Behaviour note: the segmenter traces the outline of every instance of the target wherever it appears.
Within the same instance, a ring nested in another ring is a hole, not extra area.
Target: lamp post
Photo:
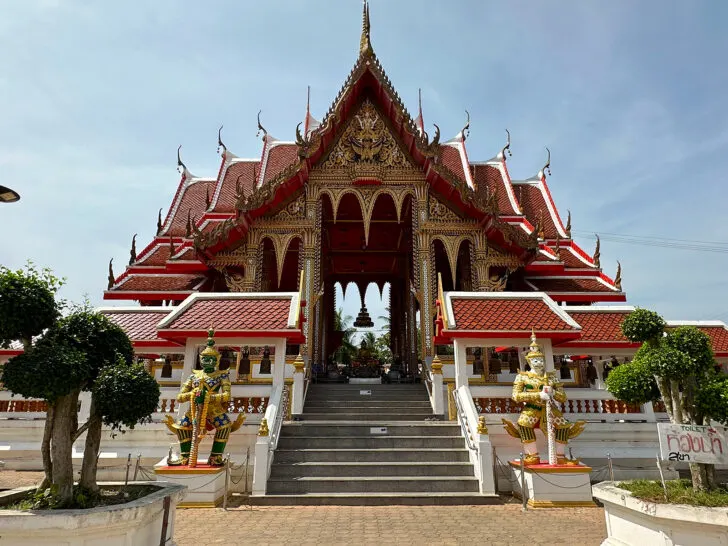
[[[13,190],[4,186],[0,185],[0,203],[10,203],[18,201],[20,198],[19,194]]]

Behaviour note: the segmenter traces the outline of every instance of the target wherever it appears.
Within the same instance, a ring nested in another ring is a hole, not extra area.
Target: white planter
[[[713,508],[682,505],[658,504],[640,500],[633,497],[630,492],[619,488],[608,482],[603,482],[593,486],[593,495],[604,504],[608,537],[601,545],[622,546],[626,545],[645,546],[649,545],[690,546],[728,546],[728,508]]]
[[[175,511],[178,503],[184,496],[185,486],[154,482],[134,482],[161,487],[158,491],[130,503],[84,510],[54,510],[34,511],[0,510],[0,546],[48,546],[61,544],[65,546],[119,546],[157,544],[173,545]],[[17,494],[34,488],[21,488],[0,493],[0,501]],[[167,521],[166,525],[165,540],[161,542],[165,513]]]

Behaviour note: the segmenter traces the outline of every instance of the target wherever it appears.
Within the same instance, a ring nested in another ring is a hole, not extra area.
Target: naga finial
[[[209,185],[206,189],[206,194],[205,198],[206,210],[210,208],[211,202],[210,194],[209,189]]]
[[[598,234],[595,234],[596,238],[596,245],[595,250],[593,256],[593,261],[596,268],[600,268],[601,267],[600,262],[600,238]]]
[[[110,290],[113,286],[115,282],[115,278],[113,270],[113,258],[109,260],[108,271],[108,281],[107,290]]]
[[[258,130],[256,134],[256,137],[260,136],[261,132],[263,133],[263,140],[264,138],[264,141],[268,134],[267,130],[262,126],[260,116],[263,110],[259,110],[257,117]]]
[[[368,1],[364,0],[363,2],[362,23],[362,28],[360,42],[360,56],[368,56],[373,54],[373,50],[370,38],[370,28],[371,30]]]
[[[434,123],[433,122],[433,126],[435,127],[435,133],[433,139],[431,143],[431,146],[435,147],[435,146],[439,145],[440,137],[440,129],[438,125]]]
[[[176,249],[175,248],[173,238],[173,236],[170,232],[169,241],[169,246],[170,258],[176,253]]]
[[[188,209],[188,213],[187,217],[185,234],[186,238],[190,237],[192,232],[191,219],[191,209],[192,208]]]
[[[557,230],[555,245],[555,252],[557,259],[561,260],[561,240],[560,235]]]
[[[465,111],[467,119],[465,124],[460,134],[461,134],[463,142],[469,137],[470,127],[470,115],[467,109]]]
[[[137,255],[136,250],[136,240],[137,234],[134,234],[131,245],[129,264],[129,265],[133,265],[133,264],[136,260]]]
[[[162,224],[162,208],[160,208],[158,213],[157,226],[157,234],[159,234],[162,230],[163,225]]]
[[[299,122],[297,126],[296,127],[296,141],[295,141],[297,146],[302,147],[306,145],[306,142],[302,134],[300,129],[303,122]]]
[[[544,179],[547,172],[550,177],[551,173],[550,167],[551,155],[550,150],[547,146],[546,148],[547,154],[547,158],[546,162],[542,168],[539,172],[539,175],[538,175],[540,179]]]
[[[501,161],[505,161],[506,157],[506,152],[509,156],[513,156],[510,147],[511,147],[511,138],[510,133],[508,129],[506,129],[507,137],[506,143],[497,156]]]
[[[221,125],[218,131],[218,145],[217,152],[221,154],[221,149],[222,151],[223,156],[227,150],[227,149],[221,138],[221,132],[224,126],[222,125]]]
[[[622,291],[622,268],[621,264],[618,260],[617,263],[617,270],[614,282],[615,287],[620,291]]]
[[[186,166],[181,159],[180,152],[182,145],[178,145],[177,156],[177,166],[178,172],[179,172],[183,174],[188,171],[188,170]]]
[[[565,229],[565,231],[568,237],[571,237],[571,214],[570,210],[567,209],[567,223]]]

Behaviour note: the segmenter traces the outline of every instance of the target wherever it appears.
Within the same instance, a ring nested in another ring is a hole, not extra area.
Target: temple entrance
[[[321,267],[323,286],[323,335],[322,360],[330,370],[343,363],[352,377],[380,377],[393,370],[393,376],[414,378],[417,373],[418,346],[417,321],[418,303],[413,295],[412,234],[412,200],[410,196],[405,197],[398,212],[393,196],[383,191],[360,192],[352,190],[334,198],[328,193],[322,193]],[[375,291],[380,298],[386,293],[389,299],[380,307],[387,316],[382,322],[387,332],[372,330],[380,312],[372,318],[366,305],[366,294]],[[354,322],[347,324],[342,319],[340,309],[344,301],[337,301],[336,284],[341,286],[340,293],[351,297],[352,291],[359,297],[358,313],[351,313]],[[388,333],[388,348],[391,352],[391,362],[376,357],[371,345],[381,333]],[[352,343],[352,335],[346,328],[357,328],[358,334],[354,337],[356,348],[349,351],[348,361],[340,362],[342,342]]]

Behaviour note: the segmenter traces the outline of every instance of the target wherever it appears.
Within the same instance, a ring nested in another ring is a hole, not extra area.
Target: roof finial
[[[225,145],[221,139],[221,132],[223,128],[223,125],[221,125],[218,131],[218,145],[217,152],[220,153],[222,148],[222,154],[224,155],[227,150],[226,146]]]
[[[555,253],[558,260],[561,261],[561,240],[560,235],[557,230],[555,245]]]
[[[539,175],[538,175],[540,179],[544,179],[547,172],[549,176],[551,175],[550,164],[551,159],[551,155],[550,151],[548,147],[546,147],[547,154],[547,158],[546,162],[542,168],[539,172]]]
[[[571,235],[571,214],[570,210],[567,209],[567,223],[565,229],[566,234],[570,239]]]
[[[360,56],[367,56],[373,54],[373,50],[370,39],[370,22],[368,0],[363,0],[362,29],[360,43]]]
[[[113,270],[113,258],[109,260],[108,271],[108,283],[107,290],[110,290],[113,286],[115,282],[115,278]]]
[[[415,125],[421,136],[426,135],[424,127],[424,120],[422,106],[422,98],[421,87],[418,91],[418,115],[415,121]]]
[[[186,238],[190,238],[192,232],[191,213],[191,208],[189,208],[188,211],[187,219],[186,224],[186,229],[185,234]]]
[[[618,264],[617,271],[614,282],[615,287],[620,291],[622,291],[622,269],[621,264],[618,260],[617,262]]]
[[[137,255],[136,250],[136,240],[137,234],[134,234],[131,245],[129,264],[129,265],[133,265],[133,264],[136,260]]]
[[[183,175],[186,171],[187,173],[187,168],[185,164],[183,163],[181,159],[180,152],[182,146],[180,145],[178,146],[177,155],[177,166],[178,172],[182,173]],[[179,169],[181,168],[182,170]]]
[[[256,137],[260,136],[261,132],[263,133],[263,138],[265,141],[265,137],[266,139],[268,133],[266,129],[262,126],[260,118],[260,115],[262,111],[263,110],[259,110],[257,117],[258,128],[258,132],[256,133]]]
[[[463,142],[467,139],[469,135],[470,125],[470,115],[467,109],[465,111],[467,118],[466,123],[462,130],[461,129],[461,134]]]
[[[210,194],[209,189],[209,185],[206,189],[206,193],[205,200],[206,210],[210,208],[211,202]]]
[[[596,245],[595,250],[593,256],[593,261],[596,268],[600,268],[601,267],[600,262],[600,239],[598,235],[599,234],[595,234],[596,238]]]
[[[169,243],[170,259],[176,252],[173,239],[173,235],[170,233],[169,239]]]
[[[509,157],[513,155],[510,149],[511,143],[511,138],[510,133],[508,129],[506,129],[507,136],[507,140],[505,145],[496,157],[502,161],[505,161],[506,157],[506,151]]]
[[[157,227],[157,234],[159,234],[162,230],[162,208],[160,208],[158,212]]]

